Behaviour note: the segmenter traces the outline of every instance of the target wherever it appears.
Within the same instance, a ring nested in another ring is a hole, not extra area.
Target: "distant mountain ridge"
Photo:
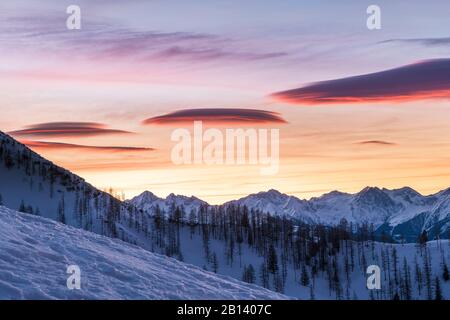
[[[4,133],[0,132],[0,204],[12,209],[44,216],[77,227],[104,235],[120,238],[132,243],[139,243],[142,231],[147,229],[148,217],[154,214],[156,207],[166,213],[177,207],[183,208],[184,213],[188,215],[210,205],[201,199],[171,194],[164,200],[147,191],[130,200],[123,202],[85,182],[82,178],[50,162]],[[348,223],[359,224],[372,224],[378,234],[384,233],[392,236],[398,240],[403,239],[409,242],[415,241],[422,231],[427,230],[430,240],[436,237],[448,238],[450,231],[450,187],[432,195],[424,196],[409,187],[391,190],[374,187],[367,187],[357,193],[352,194],[335,191],[307,200],[284,194],[272,189],[268,191],[256,193],[239,199],[227,202],[223,206],[239,205],[273,215],[282,216],[301,222],[311,224],[338,225],[344,218]],[[146,243],[140,243],[144,248]]]
[[[167,213],[173,207],[183,207],[184,211],[188,213],[192,210],[197,210],[203,205],[209,206],[208,203],[193,196],[189,197],[181,195],[170,194],[164,199],[158,197],[149,191],[144,191],[144,192],[130,200],[124,201],[133,205],[137,208],[144,211],[149,213],[153,213],[158,206],[160,210]]]
[[[385,233],[392,236],[398,240],[402,239],[411,242],[415,241],[422,231],[426,230],[431,238],[448,238],[450,230],[450,188],[431,195],[425,196],[409,187],[391,190],[385,188],[367,187],[357,193],[352,194],[335,191],[307,200],[284,194],[274,189],[249,195],[242,198],[224,203],[223,206],[238,205],[273,215],[281,216],[310,224],[338,225],[344,218],[348,223],[357,224],[372,224],[378,234]],[[206,202],[194,197],[176,196],[172,194],[165,199],[159,198],[148,191],[128,201],[148,214],[153,214],[156,207],[166,212],[172,206],[183,207],[186,214],[193,210],[197,210],[203,205],[208,205]]]

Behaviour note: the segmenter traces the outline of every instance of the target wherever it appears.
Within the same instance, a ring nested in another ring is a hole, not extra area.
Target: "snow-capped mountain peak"
[[[445,199],[450,199],[450,189],[444,190],[434,195],[424,196],[410,187],[405,187],[393,190],[375,187],[367,187],[354,194],[332,191],[321,196],[305,200],[285,194],[273,189],[248,195],[240,199],[227,202],[223,206],[237,205],[242,206],[272,215],[282,216],[306,223],[330,225],[338,225],[343,219],[356,225],[366,223],[381,231],[390,233],[394,236],[400,234],[409,240],[414,241],[422,230],[426,229],[446,236],[450,223],[446,224],[446,219],[450,219],[450,207]],[[199,210],[200,206],[209,204],[194,197],[177,196],[172,194],[165,199],[150,199],[145,203],[138,201],[140,196],[129,202],[150,213],[154,210],[157,205],[167,211],[174,204],[187,208],[186,212]],[[412,229],[417,231],[405,231]],[[432,227],[438,225],[437,229]]]
[[[424,196],[409,187],[390,190],[385,188],[381,189],[377,187],[367,187],[359,192],[352,194],[335,191],[330,192],[319,197],[315,197],[308,200],[304,200],[281,193],[275,190],[257,193],[226,204],[244,205],[274,215],[286,216],[307,223],[319,223],[327,225],[335,225],[344,219],[355,224],[365,223],[374,225],[375,229],[379,228],[392,233],[394,236],[397,232],[405,234],[406,225],[412,224],[417,231],[409,234],[409,240],[414,241],[421,229],[431,229],[430,225],[436,225],[437,221],[446,221],[450,216],[450,206],[446,206],[446,201],[450,196],[450,188],[434,195]],[[427,221],[431,219],[413,219],[422,214],[435,217],[428,226],[421,221]],[[439,223],[438,233],[445,235],[449,228],[445,223]]]
[[[350,194],[346,193],[336,190],[334,190],[330,192],[324,194],[319,197],[313,198],[314,199],[323,199],[334,198],[342,196],[347,196]]]
[[[158,200],[159,198],[151,192],[149,191],[144,191],[143,193],[138,196],[134,198],[136,202],[144,203],[151,202]]]
[[[193,196],[187,197],[189,196],[177,195],[173,193],[169,194],[166,198],[161,198],[148,191],[144,191],[143,193],[127,201],[126,202],[145,212],[150,216],[154,214],[158,208],[162,213],[167,214],[175,207],[182,209],[185,213],[189,213],[193,210],[195,213],[202,205],[208,205],[207,203]]]
[[[387,194],[380,189],[376,187],[367,187],[355,195],[354,200],[351,202],[356,206],[354,207],[359,207],[375,208],[379,210],[381,209],[384,211],[390,212],[391,210],[395,210],[396,204]]]

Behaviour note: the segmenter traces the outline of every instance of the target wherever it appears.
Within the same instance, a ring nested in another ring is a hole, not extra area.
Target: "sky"
[[[332,191],[356,192],[367,186],[394,188],[409,186],[424,194],[430,194],[449,187],[450,175],[450,3],[446,1],[320,1],[190,1],[82,1],[48,0],[39,2],[3,0],[0,4],[0,130],[11,135],[45,157],[74,172],[101,189],[112,187],[130,198],[146,190],[163,197],[171,193],[196,196],[212,203],[220,203],[256,192],[273,189],[307,199]],[[174,130],[181,128],[192,130],[194,120],[203,120],[206,128],[278,129],[280,138],[280,170],[274,175],[261,175],[258,165],[237,165],[173,164],[171,155],[175,142],[170,139]],[[81,30],[66,29],[66,8],[73,3],[81,7]],[[375,3],[381,8],[381,30],[368,30],[366,7]]]

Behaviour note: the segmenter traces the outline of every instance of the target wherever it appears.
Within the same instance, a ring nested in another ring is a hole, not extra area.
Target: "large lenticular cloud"
[[[128,134],[132,132],[115,129],[110,129],[105,125],[100,123],[86,122],[51,122],[47,123],[43,123],[31,125],[25,128],[25,129],[9,132],[10,135],[21,137],[67,137],[90,136],[117,134]]]
[[[446,99],[450,98],[450,59],[436,59],[416,63],[389,70],[363,75],[344,78],[314,83],[301,88],[275,93],[271,97],[283,102],[295,104],[332,104],[355,103],[388,102],[402,102],[426,99]]]
[[[171,125],[175,125],[192,123],[194,121],[203,121],[211,124],[215,124],[234,125],[232,124],[247,125],[265,124],[276,123],[287,123],[277,112],[253,109],[225,108],[206,108],[204,109],[186,109],[177,111],[159,116],[154,117],[144,120],[142,124]]]

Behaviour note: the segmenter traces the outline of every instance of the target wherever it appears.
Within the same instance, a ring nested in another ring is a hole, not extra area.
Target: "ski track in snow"
[[[254,285],[247,284],[226,276],[220,276],[164,256],[152,253],[119,240],[109,238],[74,228],[43,218],[13,211],[4,207],[0,207],[0,280],[0,299],[250,299],[288,299],[288,297]],[[69,265],[78,265],[81,270],[81,290],[68,290],[66,283],[68,276],[66,270]]]

